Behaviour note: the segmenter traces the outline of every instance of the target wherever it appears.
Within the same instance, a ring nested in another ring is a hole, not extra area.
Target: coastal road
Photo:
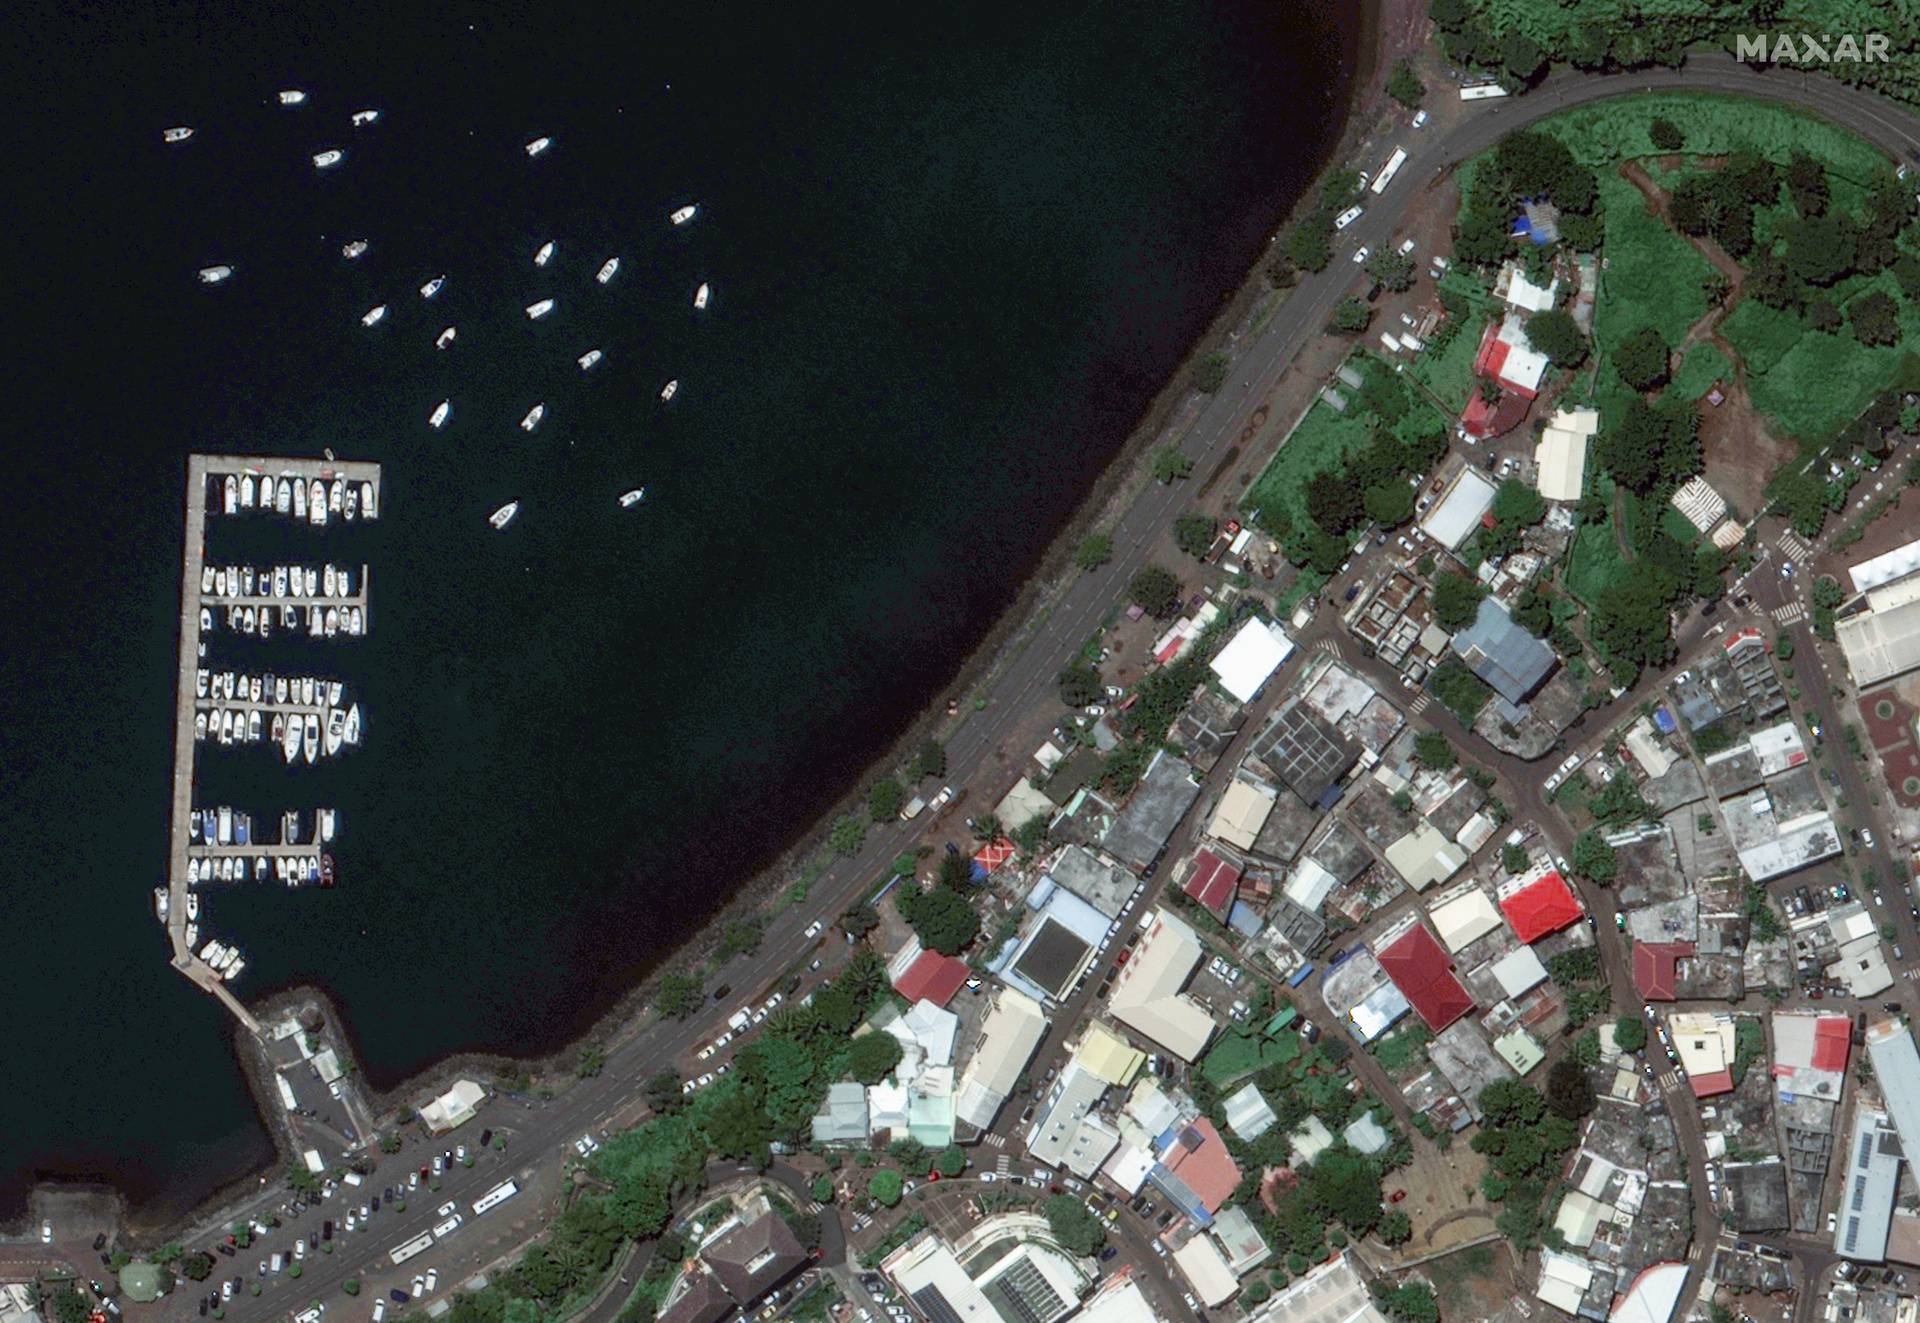
[[[1569,107],[1649,89],[1713,90],[1803,104],[1907,160],[1920,150],[1920,118],[1866,92],[1795,72],[1757,72],[1719,55],[1692,58],[1686,68],[1615,76],[1559,75],[1523,98],[1481,104],[1469,119],[1445,134],[1398,133],[1410,156],[1398,180],[1344,233],[1330,269],[1302,279],[1262,330],[1236,346],[1228,387],[1205,401],[1178,444],[1205,475],[1236,446],[1249,453],[1275,423],[1290,422],[1305,406],[1318,382],[1294,385],[1284,406],[1276,394],[1300,350],[1321,333],[1334,307],[1363,277],[1348,257],[1360,243],[1378,250],[1392,241],[1409,209],[1430,205],[1428,186],[1448,167],[1493,145],[1502,135]],[[536,1163],[550,1177],[576,1137],[639,1117],[638,1087],[659,1069],[686,1064],[693,1049],[719,1033],[726,1015],[749,996],[759,1000],[808,948],[802,929],[815,920],[827,923],[875,886],[892,858],[915,842],[925,823],[876,826],[857,857],[837,863],[814,882],[807,902],[782,909],[769,923],[759,955],[737,957],[715,975],[737,995],[682,1022],[651,1024],[610,1045],[603,1074],[581,1081],[552,1102],[530,1105],[513,1141],[516,1164]],[[1002,744],[1043,710],[1057,710],[1053,677],[1111,610],[1165,528],[1195,500],[1186,486],[1153,483],[1111,527],[1115,558],[1099,570],[1077,576],[1044,599],[1044,615],[1025,629],[1024,641],[993,678],[984,710],[967,712],[946,731],[951,783],[972,788],[974,805],[991,804],[1018,773],[995,757]],[[281,1312],[315,1296],[339,1301],[338,1280],[355,1274],[380,1291],[411,1273],[386,1266],[385,1251],[427,1218],[410,1213],[338,1250],[296,1284],[275,1278],[260,1298],[236,1298],[228,1316],[245,1321]],[[440,1261],[443,1281],[458,1281],[484,1262],[480,1248],[454,1242]],[[405,1170],[400,1159],[385,1159],[368,1183],[377,1189]],[[194,1302],[180,1294],[151,1313],[191,1317]],[[285,1198],[277,1187],[262,1193],[256,1206],[271,1209]],[[1529,795],[1513,805],[1521,816],[1546,808]],[[208,1243],[209,1227],[181,1237],[188,1245]],[[1524,787],[1534,773],[1521,766],[1511,782]],[[1424,715],[1446,727],[1445,713],[1433,704]],[[478,1125],[493,1124],[496,1104],[489,1103]]]

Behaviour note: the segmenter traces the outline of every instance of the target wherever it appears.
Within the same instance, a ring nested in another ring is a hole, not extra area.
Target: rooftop
[[[1446,952],[1424,925],[1416,922],[1375,953],[1380,965],[1432,1031],[1437,1033],[1474,1008],[1473,1000],[1454,973]]]
[[[1490,596],[1481,600],[1474,622],[1454,636],[1452,646],[1472,671],[1512,704],[1523,703],[1547,679],[1559,661],[1556,654],[1546,643],[1514,623],[1506,607]]]

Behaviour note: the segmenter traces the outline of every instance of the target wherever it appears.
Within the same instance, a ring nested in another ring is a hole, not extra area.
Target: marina
[[[312,637],[365,632],[370,610],[368,568],[301,562],[265,566],[213,564],[207,554],[208,520],[259,514],[284,516],[291,529],[322,529],[328,517],[377,519],[380,509],[380,466],[366,461],[189,455],[184,527],[168,876],[154,896],[154,912],[167,930],[173,966],[226,1007],[252,1033],[261,1028],[227,985],[246,965],[239,946],[203,934],[202,887],[248,881],[330,886],[335,878],[329,848],[338,825],[334,810],[284,811],[276,842],[255,838],[250,817],[231,808],[196,806],[196,762],[203,746],[277,742],[289,765],[343,752],[361,740],[362,711],[339,679],[216,671],[207,665],[207,650],[220,629],[271,638],[272,620]]]

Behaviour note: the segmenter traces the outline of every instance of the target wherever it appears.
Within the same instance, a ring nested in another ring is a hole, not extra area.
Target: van
[[[346,1174],[344,1178],[346,1184],[357,1187],[363,1184],[364,1178],[358,1173],[350,1170]]]
[[[727,1023],[730,1030],[737,1032],[747,1027],[751,1022],[752,1013],[750,1008],[742,1008],[729,1017]]]
[[[910,821],[919,815],[925,808],[925,801],[921,796],[915,795],[900,809],[899,818],[904,821]]]
[[[276,1251],[270,1255],[269,1264],[269,1271],[272,1273],[278,1273],[282,1270],[284,1262],[283,1256],[281,1252]]]

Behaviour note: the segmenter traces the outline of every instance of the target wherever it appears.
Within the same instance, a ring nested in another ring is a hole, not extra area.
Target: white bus
[[[1460,90],[1460,100],[1465,101],[1473,101],[1498,98],[1508,96],[1507,91],[1496,82],[1462,86]]]
[[[396,1266],[431,1248],[433,1244],[433,1237],[431,1233],[422,1234],[390,1250],[390,1258]]]
[[[1371,191],[1377,195],[1382,193],[1391,182],[1408,157],[1405,148],[1396,148],[1390,156],[1371,185]]]
[[[501,1203],[517,1194],[518,1188],[514,1181],[508,1180],[488,1192],[475,1202],[472,1207],[473,1215],[478,1216],[484,1214]]]

